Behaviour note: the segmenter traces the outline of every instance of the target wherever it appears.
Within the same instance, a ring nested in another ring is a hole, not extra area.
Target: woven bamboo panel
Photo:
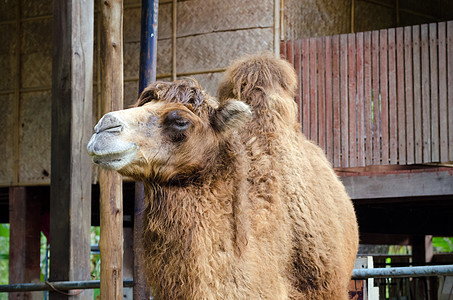
[[[172,3],[165,3],[161,5],[159,5],[158,22],[159,22],[158,29],[158,38],[159,40],[164,39],[170,39],[172,34]],[[178,8],[180,4],[181,3],[178,3]]]
[[[267,28],[263,29],[256,29],[236,31],[221,32],[183,38],[177,40],[177,54],[177,72],[189,72],[195,70],[204,70],[216,68],[225,68],[235,59],[246,54],[250,54],[265,51],[270,51],[273,46],[273,32],[272,28]]]
[[[171,71],[172,60],[171,55],[171,41],[169,40],[160,40],[159,42],[158,40],[157,51],[157,74],[168,73],[172,72]]]
[[[50,175],[50,154],[51,156],[50,145],[51,133],[49,129],[51,128],[51,92],[41,92],[39,93],[26,93],[22,95],[21,100],[20,125],[19,167],[19,181],[23,183],[49,183]]]
[[[13,52],[15,48],[16,42],[16,25],[14,24],[3,24],[1,25],[0,26],[0,54],[9,54]]]
[[[2,0],[4,1],[0,1],[0,20],[2,21],[9,20],[13,20],[16,18],[16,14],[17,10],[16,11],[18,1],[8,1]]]
[[[52,52],[52,19],[48,17],[48,19],[25,22],[22,25],[22,31],[21,35],[22,39],[22,48],[21,52],[24,54],[39,52]]]
[[[51,53],[38,53],[23,54],[22,58],[21,79],[22,87],[50,87],[52,82],[51,73],[52,75],[52,57]]]
[[[52,35],[50,34],[52,31],[52,19],[45,19],[36,21],[28,22],[23,23],[21,37],[22,41],[21,74],[21,81],[22,87],[47,87],[51,86],[52,58]]]
[[[123,48],[124,70],[124,78],[133,77],[131,76],[138,77],[139,73],[139,65],[140,61],[139,57],[140,49],[140,44],[139,42],[136,42],[132,43],[125,43]]]
[[[21,6],[22,16],[25,17],[37,16],[48,15],[52,14],[53,10],[53,1],[51,0],[41,0],[37,1],[29,0],[20,0],[21,2]]]
[[[199,82],[202,87],[209,95],[213,96],[217,96],[217,91],[218,85],[224,74],[223,72],[221,73],[213,73],[194,75],[193,75],[189,77],[193,78]]]
[[[273,26],[273,0],[249,0],[245,2],[241,0],[232,0],[228,1],[208,0],[204,1],[200,0],[192,0],[188,1],[178,2],[177,7],[177,32],[178,36],[183,36],[202,33],[214,32],[220,30],[233,30],[245,28],[265,27],[269,27]]]
[[[124,10],[123,21],[123,35],[124,43],[133,42],[140,42],[141,18],[141,8],[130,8]],[[160,22],[161,21],[159,18],[159,29],[161,25]]]
[[[14,79],[14,71],[12,61],[13,63],[14,57],[14,56],[6,54],[0,54],[0,69],[2,73],[2,77],[0,81],[0,91],[2,90],[6,90],[13,89],[15,84]]]
[[[350,1],[311,0],[299,1],[301,0],[286,0],[284,3],[284,39],[296,39],[319,36],[346,33],[350,31]]]
[[[138,98],[138,81],[134,81],[130,82],[125,82],[124,85],[124,100],[123,104],[124,108],[129,108],[135,104]]]
[[[15,84],[14,79],[15,64],[16,58],[15,59],[16,36],[16,28],[15,24],[4,24],[0,26],[0,70],[2,70],[2,77],[0,81],[0,90],[4,90],[13,89]]]
[[[0,141],[1,139],[0,148],[0,186],[5,186],[10,184],[13,182],[14,174],[14,164],[13,166],[14,159],[13,144],[14,146],[13,138],[14,132],[13,128],[14,118],[14,95],[0,95],[0,107],[3,109],[0,109]]]

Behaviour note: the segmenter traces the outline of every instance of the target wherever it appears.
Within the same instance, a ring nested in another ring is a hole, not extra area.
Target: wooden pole
[[[9,283],[29,283],[40,280],[40,236],[41,214],[41,199],[33,199],[29,196],[25,187],[9,187],[9,212],[10,234],[9,275]],[[36,292],[18,292],[9,294],[9,299],[42,299],[42,293]]]
[[[158,17],[158,0],[142,0],[141,29],[140,63],[139,80],[139,94],[151,83],[156,80],[157,49]],[[133,293],[135,299],[150,299],[150,289],[147,285],[145,276],[144,267],[140,261],[144,251],[142,240],[142,235],[144,224],[144,217],[143,212],[145,208],[145,197],[143,183],[138,181],[135,186],[135,198],[134,233],[134,280],[135,284]]]
[[[52,82],[52,118],[51,151],[50,242],[52,257],[50,264],[50,281],[79,280],[90,280],[90,238],[91,216],[91,180],[92,164],[86,152],[86,146],[92,133],[92,104],[93,70],[94,6],[92,1],[78,0],[70,1],[53,1],[53,39]],[[50,292],[50,299],[92,299],[92,291],[84,291],[74,296],[70,296],[56,292]]]
[[[177,0],[173,0],[172,5],[172,68],[171,72],[172,76],[172,81],[175,81],[177,72],[176,69],[176,52],[177,32]]]
[[[281,9],[280,0],[274,0],[274,13],[273,32],[273,50],[275,57],[279,58],[280,56],[280,19]]]
[[[123,223],[122,178],[117,172],[102,169],[99,174],[100,190],[100,241],[99,245],[101,257],[101,282],[100,291],[101,299],[109,300],[114,299],[123,299]],[[103,114],[123,108],[123,35],[122,31],[123,23],[123,0],[107,0],[102,2],[101,33],[101,75],[102,87],[101,96],[102,102],[101,109]]]

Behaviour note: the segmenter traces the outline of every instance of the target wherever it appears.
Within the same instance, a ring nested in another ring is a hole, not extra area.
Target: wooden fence
[[[453,21],[444,22],[352,34],[348,34],[281,42],[281,56],[293,64],[299,77],[299,89],[295,99],[299,106],[301,127],[305,135],[322,147],[334,167],[348,168],[375,165],[436,163],[453,161]]]

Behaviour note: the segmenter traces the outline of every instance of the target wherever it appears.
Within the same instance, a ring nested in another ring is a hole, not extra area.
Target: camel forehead
[[[195,80],[183,79],[185,80],[179,80],[172,82],[155,82],[146,88],[138,101],[137,106],[141,106],[149,102],[154,101],[162,102],[170,104],[175,103],[183,104],[183,105],[196,114],[200,116],[203,111],[210,111],[218,107],[218,103],[216,99],[208,95]]]

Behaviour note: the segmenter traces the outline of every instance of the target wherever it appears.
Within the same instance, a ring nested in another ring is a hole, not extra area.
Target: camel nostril
[[[111,113],[107,113],[109,114],[104,115],[95,127],[94,129],[96,133],[99,133],[104,131],[111,132],[120,132],[123,130],[124,124],[116,117]]]

